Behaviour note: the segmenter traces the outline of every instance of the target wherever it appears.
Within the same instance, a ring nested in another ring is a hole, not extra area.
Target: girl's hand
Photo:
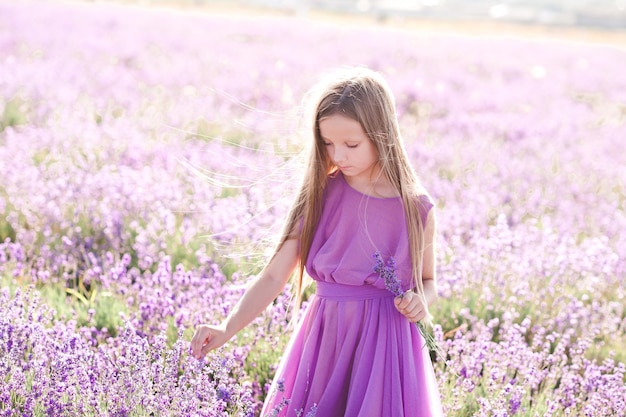
[[[226,333],[223,327],[219,326],[212,326],[204,324],[197,327],[191,342],[191,346],[192,355],[197,359],[203,358],[208,352],[221,346],[228,341],[229,338]]]
[[[412,291],[407,291],[401,296],[395,298],[394,301],[395,305],[399,312],[405,316],[409,321],[413,322],[417,322],[421,320],[425,317],[426,313],[422,301],[418,295]]]

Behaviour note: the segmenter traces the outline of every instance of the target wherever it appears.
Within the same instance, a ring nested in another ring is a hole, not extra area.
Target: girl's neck
[[[365,195],[378,198],[391,198],[398,197],[399,193],[391,183],[387,179],[385,175],[381,172],[380,172],[369,177],[350,177],[342,174],[347,184],[357,191]]]

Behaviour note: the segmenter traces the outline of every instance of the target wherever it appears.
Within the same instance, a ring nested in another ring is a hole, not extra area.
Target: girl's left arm
[[[435,302],[438,297],[436,282],[436,249],[435,245],[436,227],[436,217],[435,208],[433,207],[428,214],[426,226],[424,232],[425,244],[423,256],[423,263],[422,280],[424,287],[425,297],[429,307]]]
[[[438,296],[436,284],[436,256],[435,247],[436,225],[435,209],[433,207],[429,212],[424,231],[424,249],[422,263],[422,279],[426,303],[430,306],[435,302]],[[426,315],[426,309],[420,297],[412,291],[407,291],[403,296],[395,298],[395,304],[398,310],[411,321],[416,322],[422,320]]]

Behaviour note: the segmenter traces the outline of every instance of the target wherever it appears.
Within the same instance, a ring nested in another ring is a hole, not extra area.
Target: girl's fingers
[[[418,309],[418,310],[412,313],[408,317],[410,321],[415,322],[419,321],[424,318],[425,315],[422,309]]]
[[[204,357],[209,352],[222,346],[228,339],[222,327],[218,326],[201,325],[198,326],[190,344],[192,354],[195,358],[200,359]]]
[[[402,296],[398,297],[395,298],[395,302],[398,309],[406,309],[410,304],[413,299],[413,295],[412,292],[408,291],[409,292],[405,292]]]
[[[209,328],[203,325],[197,328],[195,333],[192,339],[191,344],[192,353],[194,357],[199,358],[205,356],[208,351],[204,349],[208,344],[210,337],[211,333]]]
[[[411,321],[417,321],[421,320],[424,316],[424,310],[420,299],[412,291],[408,291],[401,297],[397,297],[394,301],[398,311],[406,317]]]
[[[405,310],[405,316],[411,320],[412,321],[416,321],[416,318],[419,317],[422,312],[423,309],[422,309],[420,304],[414,304]]]

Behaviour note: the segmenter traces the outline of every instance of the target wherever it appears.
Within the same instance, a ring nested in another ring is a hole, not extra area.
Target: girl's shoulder
[[[427,207],[429,211],[434,205],[434,203],[431,197],[427,192],[423,191],[423,192],[416,194],[415,201],[418,206]]]
[[[426,190],[422,188],[423,189],[416,190],[413,200],[419,212],[423,222],[426,222],[428,215],[434,207],[434,201]]]

